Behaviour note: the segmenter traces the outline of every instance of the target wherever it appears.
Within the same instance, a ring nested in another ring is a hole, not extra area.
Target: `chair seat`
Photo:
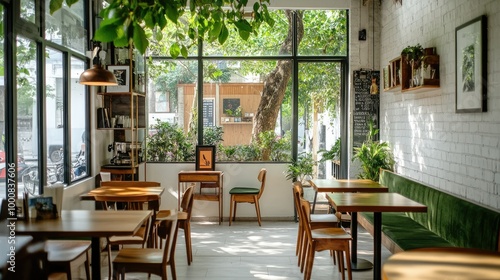
[[[312,235],[313,239],[333,239],[346,240],[344,239],[351,240],[352,236],[346,232],[343,228],[320,228],[322,229],[317,229],[311,230]]]
[[[145,248],[122,248],[119,252],[113,261],[113,263],[131,263],[138,264],[136,263],[147,264],[158,264],[158,265],[162,264],[163,258],[163,253],[164,255],[163,249]]]
[[[258,194],[260,190],[261,189],[256,188],[240,187],[235,187],[231,189],[229,193],[232,194]]]
[[[81,240],[47,240],[45,244],[45,249],[48,254],[48,258],[47,256],[49,262],[70,262],[75,260],[86,253],[86,251],[90,249],[91,243],[90,241]]]

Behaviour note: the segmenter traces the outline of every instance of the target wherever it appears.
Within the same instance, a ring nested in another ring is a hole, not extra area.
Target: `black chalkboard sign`
[[[354,77],[353,81],[354,85],[354,99],[353,126],[353,147],[360,147],[367,137],[367,133],[369,132],[369,121],[372,120],[375,128],[379,129],[379,110],[380,102],[379,98],[380,90],[380,71],[375,71],[359,70],[354,72]],[[374,140],[378,140],[378,134],[372,139]]]
[[[206,127],[212,127],[215,125],[214,120],[215,122],[214,113],[214,108],[215,100],[213,99],[203,99],[203,126]]]

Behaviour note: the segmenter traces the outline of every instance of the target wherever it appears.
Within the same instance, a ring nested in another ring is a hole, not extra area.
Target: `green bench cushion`
[[[229,193],[232,194],[258,194],[260,190],[261,189],[256,188],[240,187],[235,187],[231,189]]]
[[[483,249],[486,250],[497,251],[499,247],[500,217],[500,212],[488,208],[474,203],[448,193],[433,188],[387,170],[382,170],[380,177],[380,184],[388,187],[389,192],[396,192],[401,194],[428,207],[427,213],[422,213],[408,212],[406,215],[433,233],[447,241],[454,246]],[[383,229],[386,224],[384,218],[382,219]]]

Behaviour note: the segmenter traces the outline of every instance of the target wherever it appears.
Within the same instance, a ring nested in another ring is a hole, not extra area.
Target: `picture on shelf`
[[[108,70],[112,72],[115,76],[117,80],[118,84],[117,86],[108,86],[107,88],[107,92],[127,92],[129,91],[130,83],[130,67],[127,65],[108,65]]]
[[[196,170],[200,170],[211,171],[215,170],[215,146],[212,145],[208,146],[203,146],[200,145],[196,146]]]

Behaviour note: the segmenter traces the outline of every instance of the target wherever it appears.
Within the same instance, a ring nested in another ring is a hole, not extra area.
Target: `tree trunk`
[[[252,136],[252,141],[258,141],[258,135],[263,132],[275,129],[276,122],[282,102],[284,98],[287,85],[292,74],[293,64],[292,60],[278,60],[276,66],[264,79],[264,85],[260,102],[254,121]],[[282,43],[279,54],[291,54],[293,43],[293,25],[292,23],[294,11],[289,10],[285,10],[285,13],[288,20],[289,26],[288,34],[284,42]],[[302,16],[303,16],[302,12],[296,11],[297,15],[297,46],[303,38],[304,30]],[[270,150],[266,148],[262,155],[264,160],[269,160]]]

